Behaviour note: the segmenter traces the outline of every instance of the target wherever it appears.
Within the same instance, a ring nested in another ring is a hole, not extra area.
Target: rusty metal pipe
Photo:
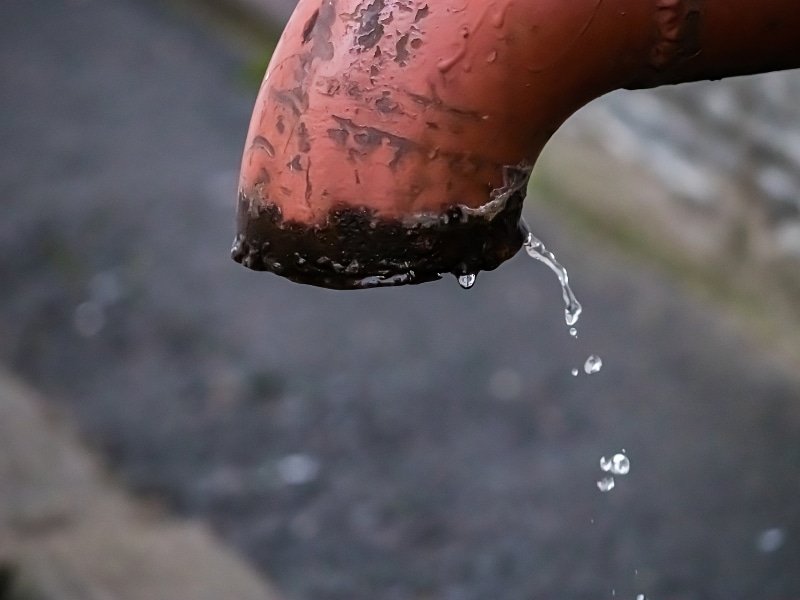
[[[274,53],[258,95],[245,146],[241,171],[234,259],[255,270],[268,270],[300,282],[343,290],[437,280],[443,272],[458,275],[493,269],[517,252],[523,241],[520,216],[530,170],[548,139],[571,113],[596,97],[618,88],[636,88],[800,67],[800,3],[795,0],[307,0],[300,0]]]

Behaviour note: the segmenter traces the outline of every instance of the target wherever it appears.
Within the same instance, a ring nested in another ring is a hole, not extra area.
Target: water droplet
[[[617,475],[627,475],[630,471],[630,460],[626,455],[622,454],[616,454],[612,460],[612,467],[611,472]]]
[[[584,365],[584,370],[586,374],[593,374],[597,373],[602,369],[603,363],[602,359],[596,355],[590,355],[587,359]]]
[[[508,4],[506,6],[493,14],[492,14],[490,19],[492,24],[495,28],[502,28],[504,25],[506,16],[506,12],[508,9]]]
[[[600,462],[600,467],[602,471],[611,473],[615,475],[627,475],[630,471],[630,460],[624,453],[617,453],[611,458],[601,457]]]
[[[577,338],[578,334],[578,332],[577,328],[573,327],[572,326],[569,330],[570,335],[574,338]]]
[[[604,477],[597,481],[597,486],[600,491],[605,493],[611,491],[615,486],[615,481],[613,477],[609,476]]]
[[[761,532],[756,541],[756,545],[759,551],[763,553],[771,553],[776,551],[783,545],[785,538],[785,534],[783,530],[779,528],[771,528]]]
[[[611,472],[616,475],[627,475],[630,471],[630,461],[628,457],[624,454],[619,453],[614,455],[612,459],[612,463]]]
[[[319,474],[320,466],[319,461],[312,457],[306,454],[290,454],[280,459],[277,464],[278,474],[285,483],[289,485],[301,485],[309,483],[315,480]]]
[[[646,598],[645,594],[639,594],[636,596],[636,600],[646,600]]]
[[[567,271],[556,259],[554,254],[547,249],[541,241],[528,231],[526,240],[524,246],[526,251],[529,256],[547,265],[558,277],[562,290],[562,295],[565,306],[565,321],[569,327],[574,326],[578,321],[583,308],[576,298],[569,284],[569,277]]]
[[[234,260],[238,261],[242,260],[245,255],[246,251],[245,246],[243,235],[240,234],[236,236],[231,249],[231,256]]]
[[[577,368],[572,368],[571,373],[573,377],[577,377],[579,374],[579,369]]]
[[[578,304],[576,299],[575,304],[568,306],[565,310],[565,320],[568,325],[573,325],[578,321],[579,317],[582,307]],[[572,293],[570,289],[569,291],[570,295]]]
[[[92,301],[86,301],[77,306],[74,313],[73,323],[76,330],[82,337],[91,337],[99,333],[105,325],[106,321],[105,312],[103,308],[99,303]]]
[[[469,289],[473,287],[476,281],[476,274],[467,274],[458,276],[458,282],[460,286],[464,289]]]

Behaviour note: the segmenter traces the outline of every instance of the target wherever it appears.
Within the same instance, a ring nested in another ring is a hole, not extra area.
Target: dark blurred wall
[[[716,82],[705,82],[643,92],[621,92],[592,105],[575,125],[601,139],[604,147],[622,159],[643,166],[669,190],[675,203],[693,205],[696,215],[709,214],[724,220],[735,202],[757,205],[756,211],[741,211],[761,221],[744,228],[761,227],[764,239],[754,240],[748,252],[767,253],[800,259],[800,103],[800,72],[791,71]]]
[[[591,103],[563,125],[541,157],[533,178],[547,181],[543,191],[590,227],[603,230],[643,253],[657,256],[682,275],[689,275],[717,294],[729,295],[732,290],[758,304],[765,312],[781,313],[779,328],[784,330],[789,321],[800,323],[800,103],[800,71],[790,71],[712,82],[704,82],[644,91],[619,91]]]

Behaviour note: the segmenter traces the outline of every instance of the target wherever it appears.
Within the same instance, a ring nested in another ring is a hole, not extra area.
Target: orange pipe
[[[261,87],[245,144],[239,188],[238,231],[232,257],[251,269],[270,270],[298,282],[343,289],[425,282],[449,272],[458,275],[493,269],[517,252],[522,242],[520,215],[530,169],[549,138],[567,117],[590,100],[617,88],[637,88],[800,66],[800,3],[796,0],[331,0],[300,0],[277,46]]]

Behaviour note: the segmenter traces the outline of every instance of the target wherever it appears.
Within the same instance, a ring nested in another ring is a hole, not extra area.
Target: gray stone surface
[[[85,437],[100,450],[124,482],[148,499],[207,522],[296,599],[444,598],[452,600],[624,597],[782,600],[800,595],[800,472],[800,386],[795,369],[781,367],[772,347],[748,340],[735,317],[629,256],[610,250],[599,238],[572,229],[534,197],[528,201],[528,221],[568,267],[585,310],[577,342],[565,331],[556,280],[542,266],[520,256],[464,293],[452,279],[416,288],[345,293],[306,288],[244,270],[229,260],[237,164],[256,86],[242,84],[244,59],[160,4],[127,0],[43,4],[14,0],[0,4],[0,139],[4,140],[0,187],[4,211],[0,226],[0,357],[75,416]],[[625,448],[634,466],[608,495],[598,492],[599,457]],[[606,365],[598,375],[573,378],[569,372],[591,353],[602,355]]]

